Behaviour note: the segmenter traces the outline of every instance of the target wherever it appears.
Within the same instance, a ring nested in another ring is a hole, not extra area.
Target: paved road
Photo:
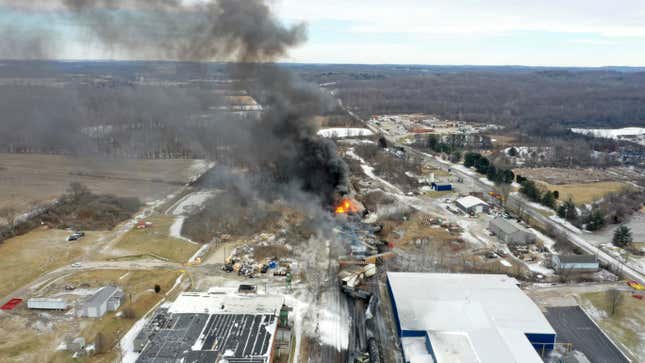
[[[610,254],[600,250],[592,244],[585,240],[581,235],[570,230],[556,221],[541,214],[539,210],[533,206],[519,194],[510,194],[508,201],[509,205],[521,206],[522,210],[533,219],[546,226],[551,226],[565,235],[569,241],[584,251],[590,254],[595,254],[603,262],[616,267],[621,266],[621,272],[629,279],[645,284],[645,273],[623,263]],[[466,182],[470,182],[477,186],[485,193],[496,190],[494,187],[483,182],[479,179],[481,175],[467,173],[454,167],[456,166],[446,161],[440,161],[431,155],[420,151],[408,146],[399,144],[395,139],[383,133],[389,143],[402,148],[409,154],[413,154],[436,167],[444,169],[451,168],[451,172],[460,177]],[[351,111],[347,110],[350,115],[363,123],[371,130],[377,134],[382,133],[379,129],[367,123]]]
[[[626,363],[631,362],[620,351],[577,305],[572,307],[553,307],[547,308],[545,315],[557,334],[557,342],[562,343],[572,343],[574,349],[581,351],[590,359],[592,363]]]

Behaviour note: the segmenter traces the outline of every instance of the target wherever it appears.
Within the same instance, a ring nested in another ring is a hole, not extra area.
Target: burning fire
[[[338,214],[343,214],[358,213],[361,209],[361,208],[358,204],[358,203],[348,198],[342,198],[338,204],[335,209],[335,213]]]

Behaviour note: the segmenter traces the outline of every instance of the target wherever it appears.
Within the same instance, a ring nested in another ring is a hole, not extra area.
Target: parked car
[[[85,233],[83,232],[78,231],[76,232],[75,232],[67,238],[67,241],[74,241],[79,239],[85,236]]]

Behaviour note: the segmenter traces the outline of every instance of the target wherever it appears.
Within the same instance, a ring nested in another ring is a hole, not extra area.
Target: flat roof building
[[[519,289],[517,280],[505,275],[496,275],[387,272],[387,281],[398,331],[404,351],[405,361],[411,363],[432,361],[438,363],[457,362],[508,363],[541,363],[540,353],[552,350],[556,339],[556,333],[537,306]]]
[[[138,334],[134,341],[134,350],[140,353],[137,359],[138,363],[176,362],[180,361],[195,362],[269,363],[273,361],[273,350],[276,340],[279,314],[284,302],[284,297],[214,292],[186,292],[181,294],[172,305],[157,310],[152,318]]]
[[[478,214],[484,212],[488,212],[489,208],[488,204],[482,200],[474,196],[468,196],[457,199],[455,203],[460,209],[467,213],[474,214]]]
[[[595,272],[599,270],[600,266],[597,256],[589,254],[585,255],[554,255],[552,257],[552,264],[555,271],[559,273],[562,272]]]
[[[56,298],[32,298],[27,301],[27,307],[30,309],[53,310],[66,310],[68,306],[67,302],[65,300]]]
[[[495,234],[500,241],[509,244],[525,244],[534,243],[536,240],[536,236],[518,223],[514,221],[499,217],[489,222],[489,230]]]

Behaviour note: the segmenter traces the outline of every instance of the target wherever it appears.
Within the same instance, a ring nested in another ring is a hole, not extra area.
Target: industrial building
[[[450,362],[514,363],[542,363],[541,356],[553,349],[556,339],[556,333],[540,310],[526,294],[519,288],[516,280],[505,275],[496,275],[387,272],[387,282],[395,317],[396,327],[402,344],[405,361],[410,363],[425,362],[445,363]]]
[[[489,210],[489,205],[482,200],[474,196],[466,196],[456,200],[456,205],[463,211],[469,214],[474,214],[487,213]]]
[[[50,298],[32,298],[27,301],[27,306],[29,309],[52,310],[65,310],[69,307],[66,301],[62,299]]]
[[[215,362],[226,361],[230,363],[269,363],[273,361],[274,348],[277,343],[278,320],[288,320],[288,316],[283,319],[280,315],[284,302],[283,297],[212,291],[208,292],[186,292],[181,294],[171,306],[158,309],[152,318],[137,335],[134,341],[134,351],[140,353],[136,362],[174,362],[178,361],[195,362]]]
[[[499,217],[490,221],[488,229],[497,236],[498,239],[503,242],[509,244],[528,244],[536,242],[536,236],[531,232],[513,220],[509,220],[504,218]]]
[[[552,257],[552,265],[554,270],[559,273],[564,271],[573,273],[580,272],[595,272],[599,270],[600,266],[597,256],[588,254],[584,255],[554,255]]]
[[[124,295],[123,291],[120,287],[114,286],[105,286],[99,290],[83,303],[77,311],[77,315],[81,317],[88,317],[95,318],[103,316],[107,311],[116,311],[121,305]]]

